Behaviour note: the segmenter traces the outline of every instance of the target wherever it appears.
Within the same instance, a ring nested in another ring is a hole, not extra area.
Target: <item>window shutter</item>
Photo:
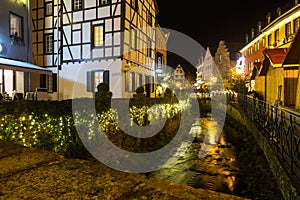
[[[107,70],[103,72],[103,82],[107,84],[109,87],[109,71]]]
[[[53,86],[52,84],[52,90],[53,92],[57,92],[57,73],[53,73],[52,78],[53,79],[52,82]]]
[[[93,77],[93,72],[92,71],[88,71],[87,74],[87,91],[89,92],[93,92],[93,82],[94,84]]]

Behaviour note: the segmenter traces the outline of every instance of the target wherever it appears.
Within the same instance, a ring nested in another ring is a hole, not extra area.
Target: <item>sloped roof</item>
[[[300,52],[300,29],[298,29],[297,33],[295,35],[287,52],[287,54],[283,63],[284,68],[285,67],[290,66],[299,66]]]
[[[282,65],[284,61],[287,54],[287,49],[285,48],[277,48],[275,49],[265,49],[264,48],[263,53],[270,61],[270,62],[273,67],[282,67]]]

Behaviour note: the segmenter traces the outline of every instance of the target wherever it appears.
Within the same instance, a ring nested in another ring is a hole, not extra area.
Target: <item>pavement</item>
[[[137,174],[118,171],[108,167],[97,161],[66,158],[57,154],[40,149],[29,148],[15,144],[11,142],[0,140],[0,199],[14,199],[44,199],[88,199],[111,200],[140,200],[144,199],[175,200],[200,200],[204,199],[229,200],[242,200],[246,199],[236,196],[203,189],[196,189],[186,185],[173,183],[169,181],[156,178],[148,178],[142,174]]]

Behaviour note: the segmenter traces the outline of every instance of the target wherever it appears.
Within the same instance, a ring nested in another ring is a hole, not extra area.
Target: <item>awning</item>
[[[31,72],[43,74],[46,74],[51,75],[52,73],[52,71],[42,67],[34,65],[30,63],[19,61],[9,59],[5,58],[0,58],[0,69],[7,69],[16,71]]]
[[[287,52],[287,49],[285,48],[279,48],[275,49],[265,49],[264,48],[263,53],[267,59],[269,59],[270,62],[273,67],[282,67],[282,65],[286,56]]]

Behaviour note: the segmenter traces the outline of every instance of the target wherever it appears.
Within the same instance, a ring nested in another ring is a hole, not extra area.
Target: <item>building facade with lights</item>
[[[82,97],[92,97],[99,83],[103,82],[108,84],[110,90],[113,94],[113,98],[127,98],[132,97],[137,87],[144,85],[147,92],[154,96],[154,83],[156,78],[157,61],[163,66],[166,62],[166,53],[163,51],[156,51],[157,24],[156,17],[158,10],[157,4],[155,0],[148,0],[144,1],[136,0],[101,0],[97,1],[79,0],[32,0],[32,6],[33,28],[33,58],[35,63],[52,70],[57,80],[58,93],[54,92],[51,98],[61,100]],[[167,38],[165,38],[162,43],[166,42]],[[168,35],[162,34],[164,37]]]
[[[252,73],[255,69],[259,71],[262,67],[261,65],[266,55],[262,52],[266,49],[283,48],[287,48],[290,46],[293,39],[296,33],[299,28],[300,20],[300,6],[298,0],[290,1],[294,5],[289,6],[287,10],[282,10],[279,7],[274,14],[270,13],[267,13],[265,22],[258,21],[256,28],[251,28],[250,34],[246,34],[245,44],[240,50],[241,55],[244,60],[244,74],[246,81],[247,81],[254,80]],[[253,81],[251,85],[252,89],[255,89],[255,82]]]
[[[259,31],[257,37],[252,33],[251,40],[241,51],[245,60],[246,71],[245,75],[251,82],[251,87],[258,95],[258,97],[271,104],[284,106],[299,109],[299,60],[295,59],[299,53],[299,47],[300,5],[297,0],[293,0],[293,6],[283,13],[279,7],[277,10],[277,14],[275,19],[272,22],[270,13],[266,16],[267,24],[265,28],[258,27]]]
[[[227,47],[225,43],[225,41],[221,40],[218,45],[214,58],[215,63],[219,71],[220,75],[223,80],[231,80],[233,77],[233,73],[234,63],[237,61],[232,61],[230,55],[229,49]]]
[[[51,76],[52,72],[51,71],[32,64],[31,39],[31,1],[27,0],[1,0],[0,17],[1,18],[0,25],[0,94],[7,93],[11,98],[14,93],[20,93],[23,95],[29,92],[34,92],[36,88],[46,87],[47,79]]]
[[[215,63],[215,59],[211,53],[211,52],[208,46],[206,49],[206,50],[204,58],[202,58],[202,61],[198,64],[197,69],[197,81],[200,85],[201,82],[207,83],[208,84],[213,82],[217,82],[217,80],[215,79],[219,78],[220,79],[221,77],[217,67]]]

